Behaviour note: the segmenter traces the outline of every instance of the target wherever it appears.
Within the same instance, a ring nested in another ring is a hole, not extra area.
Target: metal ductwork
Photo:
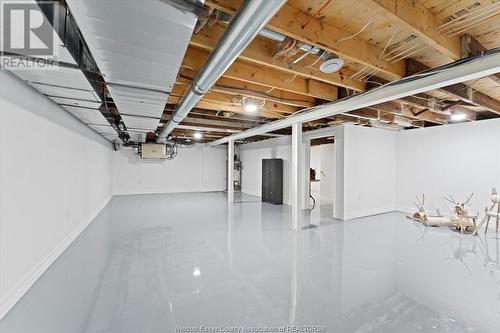
[[[193,81],[188,90],[169,121],[158,136],[157,142],[164,142],[173,129],[177,126],[208,91],[216,81],[228,68],[286,1],[287,0],[248,0],[243,3],[235,17],[231,21],[214,51],[211,53],[204,66]]]
[[[156,131],[181,64],[197,19],[197,14],[203,7],[202,0],[88,0],[66,0],[80,28],[102,74],[108,90],[123,121],[128,133],[139,133],[130,135],[134,141],[143,141],[146,133]]]

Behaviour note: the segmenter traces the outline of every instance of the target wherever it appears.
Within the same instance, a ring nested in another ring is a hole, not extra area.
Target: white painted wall
[[[0,245],[0,318],[10,309],[44,271],[105,206],[112,195],[112,185],[110,177],[113,151],[110,143],[51,101],[8,72],[0,70]]]
[[[321,146],[321,167],[320,172],[320,193],[322,197],[329,198],[334,198],[335,174],[335,163],[336,165],[335,156],[335,144],[326,144]]]
[[[312,146],[310,149],[310,168],[314,169],[316,172],[316,179],[321,180],[321,157],[322,151],[321,146]],[[312,182],[311,185],[311,191],[315,193],[319,193],[321,189],[320,184],[320,182]]]
[[[357,126],[348,123],[345,127],[344,140],[345,140],[344,165],[344,219],[349,219],[387,212],[395,210],[396,198],[396,164],[397,142],[397,132],[382,129]]]
[[[316,179],[321,180],[318,182],[311,182],[311,191],[317,195],[319,194],[321,197],[333,199],[334,195],[335,164],[335,153],[334,144],[322,144],[324,145],[313,146],[311,147],[310,156],[310,167],[316,170]]]
[[[179,148],[177,157],[172,160],[161,161],[149,160],[142,160],[130,150],[122,150],[113,155],[113,175],[114,191],[115,195],[133,194],[188,192],[213,191],[223,191],[226,187],[226,147],[205,147],[201,145],[196,145],[191,148]]]
[[[439,208],[444,215],[450,213],[440,196],[452,194],[456,200],[462,200],[471,193],[475,193],[469,211],[474,214],[478,212],[484,215],[484,208],[489,202],[488,198],[494,185],[500,191],[500,119],[495,119],[412,130],[398,133],[397,184],[397,206],[399,210],[407,212],[415,210],[412,203],[416,195],[426,194],[426,206],[431,212]]]
[[[241,147],[242,173],[242,192],[261,197],[261,179],[262,159],[271,158],[281,158],[284,160],[283,199],[284,204],[289,205],[291,201],[289,188],[290,184],[291,162],[291,136],[286,136],[243,145]],[[328,128],[317,131],[304,132],[304,141],[302,151],[304,157],[303,161],[304,183],[304,194],[303,207],[309,206],[308,189],[309,170],[311,150],[309,144],[309,139],[328,136],[335,136],[335,146],[339,145],[339,148],[335,149],[333,159],[335,163],[334,172],[335,193],[343,193],[343,139],[343,126],[332,128]],[[343,214],[343,195],[335,196],[335,217],[342,218]]]
[[[289,179],[291,172],[291,141],[290,137],[283,137],[281,138],[275,138],[259,142],[241,145],[241,151],[240,156],[242,163],[242,192],[256,196],[261,197],[262,179],[262,160],[270,158],[279,158],[283,159],[283,203],[289,205],[291,202],[290,183]]]

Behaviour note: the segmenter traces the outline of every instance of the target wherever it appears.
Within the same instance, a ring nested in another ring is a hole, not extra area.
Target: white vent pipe
[[[236,59],[245,48],[251,42],[264,26],[287,0],[246,0],[242,5],[236,15],[231,21],[221,39],[203,67],[193,81],[185,95],[173,114],[170,120],[165,126],[158,136],[157,142],[164,142],[173,129],[184,119],[191,110],[208,91],[218,79]]]

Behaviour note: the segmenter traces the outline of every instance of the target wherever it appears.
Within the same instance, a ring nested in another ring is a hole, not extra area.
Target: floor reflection
[[[331,218],[332,207],[320,205],[318,210],[305,214],[305,223],[317,224],[318,228],[295,232],[289,230],[289,210],[287,206],[275,206],[259,202],[257,198],[244,195],[237,198],[238,203],[228,205],[224,193],[118,196],[41,278],[29,292],[0,323],[1,333],[142,332],[174,332],[176,326],[240,326],[325,325],[330,332],[500,332],[500,255],[498,235],[493,232],[475,237],[413,223],[399,213],[385,214],[341,223]]]

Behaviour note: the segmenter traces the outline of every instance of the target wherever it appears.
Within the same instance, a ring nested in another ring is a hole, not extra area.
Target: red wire
[[[316,16],[325,8],[329,5],[332,0],[328,0],[321,8],[312,15],[311,15],[307,21],[302,27],[303,30],[308,24],[309,24],[312,19]]]

